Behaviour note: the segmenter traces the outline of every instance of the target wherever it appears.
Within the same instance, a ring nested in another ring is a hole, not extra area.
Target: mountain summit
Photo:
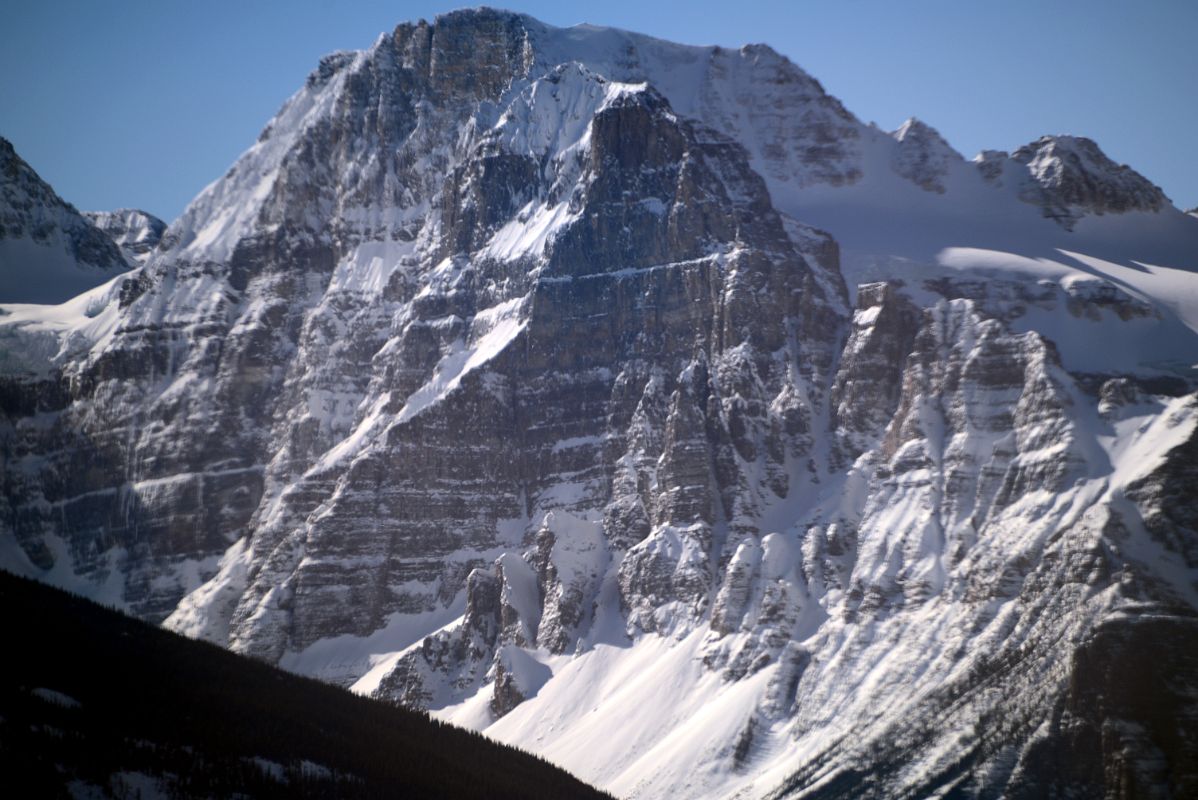
[[[479,8],[397,27],[366,50],[327,56],[236,163],[189,205],[139,267],[58,307],[8,306],[0,317],[3,495],[0,564],[87,594],[179,632],[448,719],[531,750],[622,797],[893,797],[1188,796],[1197,786],[1198,525],[1190,500],[1198,489],[1198,222],[1084,140],[1053,139],[966,162],[929,126],[913,121],[892,135],[861,122],[805,72],[768,47],[690,47],[604,27],[553,28],[525,16]]]
[[[1033,192],[1030,199],[1044,204],[1046,215],[1067,221],[1070,226],[1077,217],[1087,213],[1120,213],[1136,210],[1156,212],[1171,204],[1160,189],[1126,165],[1118,165],[1107,157],[1092,140],[1073,136],[1045,136],[1013,152],[1012,159],[1026,165],[1039,191]]]

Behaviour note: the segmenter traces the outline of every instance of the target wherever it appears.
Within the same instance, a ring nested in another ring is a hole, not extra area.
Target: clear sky
[[[1049,132],[1093,137],[1114,160],[1130,164],[1157,184],[1182,208],[1198,206],[1198,0],[767,0],[666,2],[638,0],[574,3],[563,0],[510,0],[501,4],[559,26],[585,22],[621,27],[691,44],[769,43],[816,77],[860,118],[891,130],[913,115],[936,127],[966,158],[985,148],[1010,150]],[[401,21],[428,18],[461,5],[455,2],[314,0],[4,0],[0,21],[0,134],[66,199],[84,210],[134,206],[172,220],[201,188],[227,169],[325,52],[364,48]]]

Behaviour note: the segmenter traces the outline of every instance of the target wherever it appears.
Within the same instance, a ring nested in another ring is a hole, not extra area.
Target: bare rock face
[[[1192,435],[1168,451],[1159,467],[1151,473],[1129,484],[1125,493],[1140,508],[1140,517],[1147,532],[1157,544],[1178,555],[1191,570],[1198,566],[1198,544],[1190,533],[1198,529],[1198,516],[1193,505],[1188,499],[1198,487],[1198,438]],[[1171,420],[1175,422],[1194,404],[1176,409]],[[1172,606],[1180,600],[1170,592],[1165,598]]]
[[[1192,768],[1198,761],[1198,750],[1187,733],[1198,710],[1191,695],[1177,690],[1176,676],[1195,674],[1197,656],[1192,644],[1198,635],[1193,618],[1161,614],[1138,619],[1107,622],[1076,652],[1071,663],[1068,690],[1055,709],[1047,735],[1037,739],[1024,752],[1007,793],[1012,798],[1056,796],[1079,792],[1118,799],[1168,796],[1183,797],[1198,790]]]
[[[849,463],[876,445],[898,407],[905,364],[922,321],[922,311],[904,295],[899,285],[881,283],[858,286],[857,306],[832,391],[833,426],[843,437],[837,454],[843,463]]]
[[[0,320],[0,552],[6,564],[89,592],[172,629],[512,739],[631,797],[765,795],[792,797],[1030,796],[1060,780],[1047,769],[1078,743],[1101,744],[1076,765],[1078,784],[1100,791],[1193,780],[1192,755],[1175,735],[1189,711],[1159,712],[1198,683],[1185,645],[1195,614],[1196,524],[1190,509],[1198,412],[1187,377],[1067,370],[1047,319],[1152,331],[1165,320],[1160,302],[1117,282],[1087,275],[1024,280],[964,269],[925,279],[896,267],[849,293],[834,238],[799,221],[804,192],[858,191],[877,162],[923,188],[920,201],[950,200],[959,158],[928,126],[912,122],[894,139],[864,127],[799,68],[767,48],[688,48],[614,30],[551,28],[519,15],[480,9],[400,26],[366,51],[328,56],[231,170],[197,197],[137,270],[54,313],[16,307]],[[1044,144],[1042,162],[989,158],[996,186],[1054,158],[1066,166],[1039,170],[1068,214],[1149,208],[1091,173],[1117,174],[1090,153],[1081,179],[1063,150]],[[1157,647],[1179,689],[1123,691],[1143,643],[1165,629],[1182,644]]]

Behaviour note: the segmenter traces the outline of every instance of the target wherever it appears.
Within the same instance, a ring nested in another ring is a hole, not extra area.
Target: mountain
[[[73,207],[61,199],[16,152],[9,141],[0,137],[0,302],[37,303],[55,303],[65,301],[129,269],[129,265],[114,242]]]
[[[119,209],[114,211],[100,212],[84,212],[83,216],[112,239],[118,245],[126,261],[132,265],[143,264],[158,245],[166,228],[166,223],[146,212],[135,209]]]
[[[1048,137],[1015,151],[964,159],[929,125],[913,120],[892,134],[862,123],[813,78],[768,47],[689,47],[603,27],[554,28],[517,14],[476,8],[397,28],[364,51],[328,55],[234,166],[194,200],[143,265],[56,308],[10,307],[0,323],[3,495],[0,558],[10,569],[80,591],[170,629],[517,743],[622,797],[865,797],[1191,796],[1197,781],[1198,523],[1189,500],[1198,489],[1198,220],[1175,209],[1151,183],[1080,138]]]
[[[36,797],[272,797],[573,798],[609,798],[535,757],[415,713],[364,698],[156,628],[72,595],[0,571],[0,606],[7,650],[0,693],[0,762],[8,785]]]

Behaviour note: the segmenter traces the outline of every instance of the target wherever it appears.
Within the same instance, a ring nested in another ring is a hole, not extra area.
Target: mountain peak
[[[127,261],[134,265],[144,263],[160,242],[167,226],[164,221],[140,209],[122,208],[109,211],[92,211],[82,212],[84,217],[99,229],[107,234],[120,248]]]
[[[897,144],[892,160],[892,167],[896,172],[912,181],[927,191],[945,193],[944,180],[952,163],[964,160],[935,129],[912,116],[890,134]]]
[[[740,52],[746,55],[762,58],[783,61],[790,63],[790,59],[766,43],[746,43],[740,48]]]
[[[18,153],[10,141],[0,137],[0,301],[45,303],[61,302],[126,270],[130,267],[115,244],[54,191]]]
[[[905,141],[909,138],[924,139],[930,139],[947,144],[936,129],[916,117],[911,117],[906,120],[895,131],[891,132],[891,136],[900,142]]]
[[[1161,189],[1127,165],[1120,165],[1109,158],[1092,139],[1071,135],[1046,135],[1014,151],[1012,160],[1027,166],[1032,184],[1024,193],[1024,200],[1044,203],[1046,216],[1056,219],[1068,228],[1083,214],[1121,213],[1131,211],[1159,211],[1169,205],[1169,201]]]

